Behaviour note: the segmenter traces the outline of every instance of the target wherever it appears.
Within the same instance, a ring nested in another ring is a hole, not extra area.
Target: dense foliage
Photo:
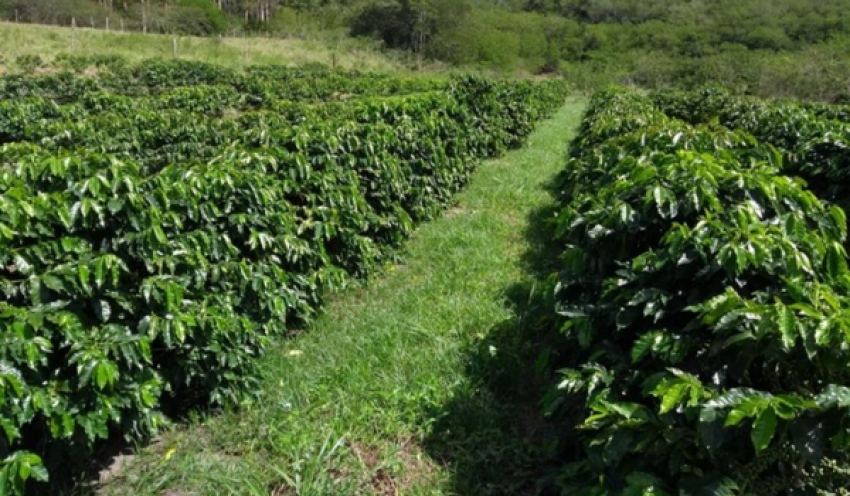
[[[94,79],[70,73],[0,77],[0,374],[0,490],[22,491],[27,479],[47,479],[46,467],[67,466],[69,449],[80,455],[111,435],[144,436],[153,433],[168,414],[199,405],[239,404],[256,386],[255,359],[273,338],[310,319],[321,306],[323,295],[375,270],[419,222],[437,214],[466,182],[477,160],[519,145],[537,120],[556,107],[565,94],[560,83],[495,82],[471,77],[447,83],[410,82],[372,75],[257,68],[241,74],[202,64],[154,63]]]
[[[832,99],[846,93],[847,45],[850,35],[847,0],[815,2],[796,0],[635,1],[629,0],[538,0],[446,2],[442,0],[379,2],[362,10],[351,26],[354,34],[374,34],[390,46],[416,51],[424,55],[461,64],[476,64],[490,67],[536,71],[560,71],[572,81],[590,88],[612,82],[653,87],[694,86],[711,80],[757,94]]]
[[[128,29],[175,33],[212,34],[234,30],[261,32],[277,36],[336,39],[347,34],[377,39],[387,47],[455,64],[510,71],[559,72],[575,83],[595,90],[602,83],[635,84],[648,87],[692,87],[712,80],[753,94],[826,100],[847,97],[848,47],[850,40],[850,0],[651,0],[346,0],[328,1],[306,0],[130,0],[121,2],[85,0],[0,0],[0,18],[69,25],[75,15],[77,23],[103,28],[108,16],[117,27],[119,17]]]
[[[845,248],[847,221],[844,211],[831,203],[842,190],[811,188],[797,176],[824,176],[826,185],[840,167],[840,150],[832,133],[843,125],[784,104],[741,101],[713,91],[695,95],[659,95],[668,116],[650,98],[614,89],[594,96],[561,179],[561,208],[554,222],[554,238],[564,251],[555,291],[564,343],[555,351],[561,366],[559,384],[547,399],[548,413],[567,427],[561,440],[569,462],[557,480],[564,494],[804,494],[841,492],[850,481],[844,460],[850,438],[850,390],[847,386],[850,343],[850,275]],[[809,127],[787,120],[791,114],[813,119]],[[708,124],[695,127],[673,115]]]
[[[163,32],[202,36],[224,33],[231,22],[228,13],[219,8],[223,0],[141,0],[104,1],[82,0],[0,0],[0,15],[5,20],[14,20],[22,22],[101,28],[110,27],[111,20],[111,29],[121,29],[150,32]],[[230,9],[230,14],[241,13],[241,9]]]
[[[734,96],[727,90],[720,88],[709,88],[688,93],[668,92],[656,94],[654,99],[660,108],[668,114],[695,124],[714,121],[724,126],[748,132],[761,141],[777,147],[785,154],[785,169],[788,174],[806,179],[809,188],[824,199],[841,202],[844,207],[850,196],[850,153],[846,145],[850,136],[850,106],[787,101],[765,100]]]

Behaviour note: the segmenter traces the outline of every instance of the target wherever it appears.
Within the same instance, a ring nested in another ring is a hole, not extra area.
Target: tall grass
[[[0,22],[0,67],[10,68],[19,56],[38,56],[48,61],[61,52],[76,55],[111,54],[120,55],[132,62],[159,57],[175,57],[174,40],[177,39],[176,57],[196,60],[234,67],[258,64],[302,65],[316,63],[344,68],[389,72],[406,72],[419,69],[432,70],[441,68],[433,64],[423,64],[399,53],[382,51],[375,43],[343,37],[310,40],[255,37],[215,37],[205,38],[102,30]]]

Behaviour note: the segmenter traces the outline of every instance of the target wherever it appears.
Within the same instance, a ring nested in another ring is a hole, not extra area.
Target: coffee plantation
[[[0,329],[0,492],[22,493],[32,482],[48,480],[48,467],[61,467],[71,451],[84,458],[101,441],[116,436],[140,438],[154,434],[169,415],[204,405],[237,405],[254,391],[258,379],[255,360],[274,338],[310,320],[321,307],[325,295],[385,264],[417,224],[438,214],[466,182],[479,160],[519,146],[537,121],[559,106],[566,94],[563,83],[498,82],[472,77],[435,81],[325,70],[258,67],[239,72],[199,63],[153,61],[134,67],[104,62],[93,77],[71,59],[65,72],[0,76]]]
[[[847,262],[847,218],[840,205],[847,205],[847,125],[845,107],[743,98],[718,89],[648,96],[614,88],[597,94],[592,100],[559,181],[559,211],[553,221],[553,237],[563,251],[554,284],[562,343],[554,352],[560,368],[558,385],[545,400],[549,415],[562,425],[561,449],[568,461],[556,480],[563,494],[845,494],[850,480],[846,456],[850,435],[850,339],[850,273]]]

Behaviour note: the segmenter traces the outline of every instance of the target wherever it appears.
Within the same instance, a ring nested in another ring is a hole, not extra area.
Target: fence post
[[[178,56],[178,41],[176,37],[175,36],[172,40],[173,50],[173,56],[176,57]]]

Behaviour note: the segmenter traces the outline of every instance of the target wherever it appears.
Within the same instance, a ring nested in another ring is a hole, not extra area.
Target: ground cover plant
[[[167,415],[200,405],[236,405],[257,386],[255,360],[275,337],[315,316],[326,295],[383,264],[417,223],[435,216],[466,183],[478,160],[518,146],[541,117],[558,107],[565,95],[562,83],[501,82],[465,77],[447,82],[412,81],[360,73],[263,67],[236,72],[205,64],[149,62],[137,67],[109,67],[94,77],[69,71],[43,75],[7,75],[0,78],[0,323],[0,398],[0,488],[21,493],[32,480],[47,480],[47,469],[67,462],[69,453],[87,453],[99,441],[117,435],[141,437],[154,433]]]
[[[557,477],[564,494],[830,494],[847,490],[848,386],[850,275],[845,247],[847,219],[839,205],[848,198],[840,180],[846,166],[841,138],[847,127],[826,107],[735,98],[719,90],[688,94],[661,94],[652,98],[622,89],[597,93],[586,114],[560,181],[560,209],[553,223],[553,238],[563,249],[555,293],[563,343],[555,351],[561,379],[546,401],[549,414],[563,423],[562,452],[569,461]]]

